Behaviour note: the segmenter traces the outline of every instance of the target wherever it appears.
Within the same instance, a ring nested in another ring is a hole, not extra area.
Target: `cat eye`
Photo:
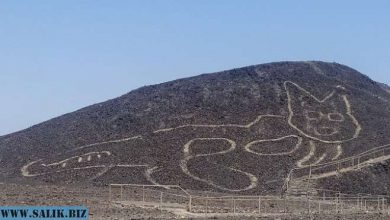
[[[342,114],[338,113],[329,113],[328,116],[329,121],[334,121],[341,122],[345,120],[344,116]]]
[[[308,119],[317,120],[318,120],[322,117],[322,113],[321,112],[313,111],[306,111],[306,115]]]

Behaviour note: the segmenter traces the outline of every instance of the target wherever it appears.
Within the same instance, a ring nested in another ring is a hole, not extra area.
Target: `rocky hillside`
[[[98,184],[111,182],[120,183],[176,184],[189,189],[218,191],[232,193],[279,193],[290,169],[335,161],[361,153],[373,148],[390,143],[390,95],[388,87],[374,81],[353,69],[336,63],[314,62],[279,62],[252,66],[177,80],[157,85],[143,87],[111,100],[90,106],[45,122],[19,132],[0,137],[0,181],[17,181],[61,183],[66,182],[84,182]]]

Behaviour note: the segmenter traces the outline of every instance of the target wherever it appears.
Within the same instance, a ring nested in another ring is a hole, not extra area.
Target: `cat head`
[[[358,121],[352,113],[351,105],[345,92],[342,92],[346,89],[341,86],[337,86],[337,88],[322,99],[320,99],[312,95],[312,94],[295,83],[288,81],[284,84],[287,93],[288,99],[289,120],[288,121],[290,126],[298,131],[303,135],[309,138],[326,143],[342,143],[357,138],[361,131],[361,127]]]

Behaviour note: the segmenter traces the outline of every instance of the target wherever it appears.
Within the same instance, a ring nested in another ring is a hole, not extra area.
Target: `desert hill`
[[[52,183],[81,182],[98,184],[111,183],[138,183],[179,185],[184,188],[198,190],[212,190],[231,193],[280,193],[285,179],[290,170],[341,160],[390,143],[389,131],[390,125],[390,95],[388,86],[375,82],[352,68],[335,63],[317,62],[279,62],[246,67],[188,78],[140,88],[115,99],[90,106],[45,122],[19,132],[0,137],[0,178],[4,181],[48,182]],[[335,178],[340,183],[356,180],[356,175],[347,174]],[[381,187],[390,186],[390,178],[383,178]],[[318,184],[331,187],[328,181],[322,180]],[[377,172],[378,169],[368,169],[364,172]]]

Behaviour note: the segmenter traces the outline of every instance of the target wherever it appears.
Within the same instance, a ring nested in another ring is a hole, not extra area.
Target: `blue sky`
[[[148,1],[112,0],[108,1],[92,0],[33,0],[1,0],[0,5],[0,95],[1,100],[0,117],[0,135],[7,134],[88,105],[116,97],[141,86],[163,82],[179,78],[243,66],[283,60],[315,60],[334,61],[348,65],[364,73],[375,80],[390,84],[390,1],[328,0],[317,1],[307,0],[294,1],[228,0],[158,0]]]

